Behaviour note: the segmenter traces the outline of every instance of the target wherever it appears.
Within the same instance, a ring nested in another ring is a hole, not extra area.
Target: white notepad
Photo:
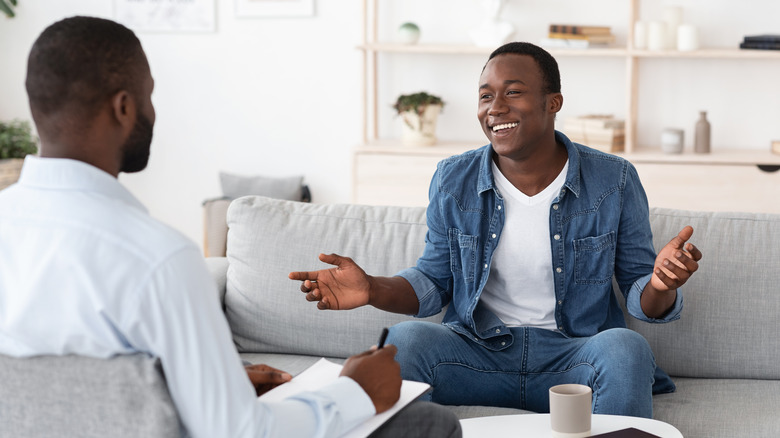
[[[262,395],[260,399],[267,401],[280,401],[298,393],[318,390],[338,379],[343,366],[322,358],[316,363],[295,377],[289,382],[275,388]],[[351,438],[366,437],[408,404],[413,401],[430,388],[429,384],[404,380],[402,384],[400,398],[394,406],[385,412],[375,415],[344,434],[344,438]]]

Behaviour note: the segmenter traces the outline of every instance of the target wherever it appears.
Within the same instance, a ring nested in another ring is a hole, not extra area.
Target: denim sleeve
[[[621,291],[625,297],[629,313],[637,319],[649,322],[667,322],[679,319],[683,304],[682,294],[678,292],[674,307],[663,319],[648,318],[641,309],[640,299],[642,292],[652,276],[656,255],[653,245],[653,238],[649,218],[649,210],[647,198],[636,171],[632,164],[626,163],[625,179],[620,220],[615,259],[615,275]]]
[[[429,205],[426,212],[426,217],[428,229],[426,236],[426,244],[422,255],[418,260],[416,266],[400,271],[397,275],[407,279],[414,289],[419,301],[419,309],[417,317],[427,317],[438,313],[452,300],[452,276],[450,266],[450,257],[447,227],[441,207],[441,195],[439,189],[439,172],[438,168],[432,179],[429,190]]]

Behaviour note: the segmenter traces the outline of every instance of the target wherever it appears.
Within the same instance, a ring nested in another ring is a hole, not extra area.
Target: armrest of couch
[[[105,437],[181,437],[182,429],[177,411],[170,396],[159,359],[142,354],[133,354],[104,359],[70,355],[66,356],[45,356],[18,358],[0,355],[0,437],[47,437],[52,436]]]
[[[228,228],[226,222],[226,213],[232,199],[225,197],[220,198],[208,199],[203,202],[204,242],[204,254],[206,257],[213,256],[224,256],[226,252],[226,241]]]
[[[216,283],[220,301],[220,303],[224,309],[225,305],[224,303],[226,290],[227,278],[228,261],[226,257],[206,257],[205,259],[207,267],[208,268]]]

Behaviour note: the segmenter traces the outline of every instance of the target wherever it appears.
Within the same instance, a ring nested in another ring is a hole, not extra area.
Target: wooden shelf
[[[767,149],[766,151],[738,149],[722,150],[718,150],[705,154],[699,154],[688,151],[678,154],[669,154],[661,152],[659,149],[642,148],[630,153],[621,153],[615,154],[635,163],[683,164],[704,165],[757,165],[780,166],[780,155],[774,154]]]
[[[662,60],[717,60],[727,63],[743,60],[767,60],[772,63],[780,60],[780,51],[740,49],[736,47],[708,47],[693,51],[662,50],[656,51],[635,49],[629,45],[633,40],[634,24],[639,20],[640,0],[628,0],[628,13],[625,18],[628,46],[580,49],[546,48],[554,57],[589,58],[596,63],[604,59],[625,61],[625,153],[616,154],[635,164],[652,206],[718,211],[735,210],[780,213],[780,204],[766,201],[780,197],[780,156],[771,152],[768,145],[753,145],[754,149],[716,149],[710,154],[696,154],[688,150],[681,154],[667,154],[653,144],[639,147],[637,134],[642,125],[639,115],[640,71],[643,64],[652,64]],[[378,37],[379,18],[377,11],[378,0],[363,0],[363,42],[357,47],[363,54],[363,144],[354,149],[353,186],[353,201],[363,203],[381,203],[389,205],[427,205],[427,186],[439,160],[485,145],[486,139],[443,142],[427,147],[411,147],[402,145],[398,139],[381,139],[383,133],[378,133],[379,55],[394,61],[393,55],[432,55],[432,62],[439,62],[437,56],[480,56],[484,60],[495,48],[480,47],[467,43],[404,44],[380,41]]]
[[[640,58],[670,58],[693,59],[700,58],[723,59],[780,59],[780,50],[747,50],[736,48],[707,48],[693,51],[686,51],[666,50],[662,51],[640,50],[636,50],[632,49],[628,51],[628,55]]]
[[[487,56],[496,48],[487,48],[464,44],[409,44],[387,43],[369,43],[357,46],[360,50],[384,53],[436,54],[447,55],[474,55]],[[547,48],[548,51],[555,56],[609,57],[625,57],[628,53],[626,48],[618,47],[607,47],[603,48],[573,49]]]
[[[748,50],[736,48],[708,48],[692,51],[663,50],[659,51],[643,50],[621,47],[607,47],[603,48],[574,49],[546,48],[548,52],[555,56],[588,57],[622,57],[699,59],[703,58],[720,59],[780,59],[780,50]],[[432,54],[451,55],[478,55],[485,56],[490,54],[494,48],[487,48],[464,44],[411,44],[389,43],[370,43],[357,46],[359,50],[383,53]]]

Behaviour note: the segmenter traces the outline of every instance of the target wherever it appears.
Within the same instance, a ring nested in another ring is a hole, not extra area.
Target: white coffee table
[[[496,438],[505,437],[520,438],[524,437],[535,438],[544,438],[551,437],[550,414],[522,414],[472,418],[460,420],[464,438],[478,438],[485,437]],[[672,425],[656,420],[634,417],[594,414],[592,418],[592,425],[591,434],[595,435],[632,427],[658,436],[662,438],[683,438],[682,434]]]

